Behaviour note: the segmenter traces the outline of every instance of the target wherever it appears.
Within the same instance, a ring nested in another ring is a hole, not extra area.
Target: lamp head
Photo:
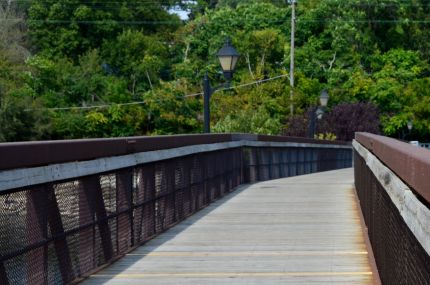
[[[407,123],[407,127],[409,131],[411,131],[413,127],[413,123],[410,119]]]
[[[319,98],[320,102],[320,104],[322,107],[326,107],[328,103],[329,97],[328,93],[326,89],[324,89],[324,91],[323,89]]]
[[[235,69],[238,59],[240,55],[236,50],[231,44],[231,42],[229,38],[227,38],[225,42],[223,47],[218,51],[217,56],[220,62],[225,77],[228,82],[232,79],[232,75]]]

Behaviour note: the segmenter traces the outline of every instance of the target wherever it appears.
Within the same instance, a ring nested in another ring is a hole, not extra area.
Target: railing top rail
[[[375,155],[389,168],[394,172],[420,196],[428,202],[426,203],[430,203],[430,189],[428,186],[428,176],[430,173],[430,151],[427,149],[419,147],[390,138],[368,133],[356,133],[355,139]]]
[[[218,143],[244,140],[253,141],[289,142],[304,143],[343,145],[350,144],[346,142],[317,140],[305,138],[246,134],[233,133],[231,134],[197,134],[185,135],[151,136],[92,139],[66,140],[50,141],[20,142],[0,143],[0,170],[38,166],[64,162],[89,160],[104,157],[124,155],[133,153],[174,148],[193,145]]]

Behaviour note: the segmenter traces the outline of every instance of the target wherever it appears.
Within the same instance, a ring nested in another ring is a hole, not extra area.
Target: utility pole
[[[290,62],[290,89],[290,114],[293,115],[294,113],[293,99],[294,95],[294,65],[295,45],[295,24],[296,20],[295,11],[295,7],[297,3],[297,0],[288,0],[288,2],[292,5],[291,24],[291,41]]]

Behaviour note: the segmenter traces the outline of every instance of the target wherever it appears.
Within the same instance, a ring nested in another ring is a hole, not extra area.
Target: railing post
[[[28,242],[29,245],[35,244],[47,239],[48,229],[47,211],[48,191],[44,186],[27,192],[26,194],[27,198],[27,203],[26,207],[27,211],[26,218],[26,230]],[[26,263],[27,263],[26,279],[28,283],[35,284],[48,284],[48,258],[47,245],[46,243],[33,250],[27,255]]]
[[[133,212],[132,201],[133,185],[132,181],[133,177],[132,169],[128,169],[120,171],[116,174],[116,192],[117,198],[116,200],[117,206],[116,206],[118,215],[117,218],[117,232],[118,254],[125,254],[130,247],[134,244],[133,237]]]
[[[89,202],[91,214],[96,217],[95,223],[98,226],[101,243],[104,256],[106,262],[112,259],[113,255],[113,247],[106,209],[104,203],[102,189],[100,184],[100,180],[99,176],[92,176],[87,178],[83,179],[84,190],[86,198]]]
[[[165,217],[167,220],[167,227],[168,227],[176,222],[176,214],[177,210],[176,205],[176,189],[175,184],[176,186],[175,176],[176,168],[176,164],[175,160],[171,160],[166,162],[166,170],[165,176],[168,196],[167,194],[166,199],[166,206],[165,210],[166,212]]]
[[[79,267],[81,274],[85,274],[90,271],[96,266],[95,257],[95,234],[94,213],[92,209],[92,202],[89,198],[85,187],[90,187],[81,181],[80,186],[78,197],[79,213],[79,227],[81,228],[79,232]]]
[[[155,212],[155,190],[154,169],[154,165],[152,164],[150,165],[145,165],[138,168],[136,173],[137,177],[137,181],[136,197],[134,202],[137,207],[135,211],[134,220],[135,244],[139,244],[145,241],[150,237],[154,235],[156,231]]]
[[[56,197],[55,191],[52,185],[49,185],[47,191],[48,191],[47,198],[48,203],[47,208],[48,222],[51,234],[54,239],[54,245],[56,253],[63,282],[68,283],[73,280],[72,262],[68,245],[66,238],[63,224],[60,211]]]
[[[174,193],[175,221],[179,221],[183,219],[184,215],[184,202],[186,198],[185,199],[186,186],[187,180],[185,172],[186,166],[185,167],[186,162],[182,161],[177,161],[175,165],[173,177],[174,181]]]
[[[188,215],[192,213],[192,205],[191,184],[191,175],[190,177],[191,171],[190,171],[192,163],[191,157],[186,157],[185,159],[184,157],[184,162],[181,166],[181,171],[182,181],[181,186],[183,190],[182,191],[182,202],[183,200],[182,210],[183,218],[187,217]]]

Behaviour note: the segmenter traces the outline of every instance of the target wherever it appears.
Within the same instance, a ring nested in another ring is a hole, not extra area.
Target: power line
[[[101,25],[112,24],[135,25],[177,25],[181,23],[181,20],[175,21],[146,21],[142,20],[138,21],[127,21],[111,19],[104,20],[27,20],[26,23],[35,23],[58,24],[76,24]],[[386,23],[391,24],[404,23],[429,24],[430,20],[404,19],[393,20],[385,19],[379,19],[381,20],[373,19],[303,19],[303,18],[296,21],[299,23]],[[20,22],[24,19],[16,18],[8,18],[6,19],[0,19],[0,22]],[[269,23],[267,22],[276,23],[285,23],[288,19],[284,19],[280,20],[274,20],[272,21],[262,20],[262,22]],[[208,24],[202,24],[203,26]]]
[[[200,96],[204,94],[203,92],[199,92],[199,93],[190,94],[186,95],[183,96],[185,97],[193,97]]]
[[[111,7],[112,8],[121,8],[124,4],[128,8],[132,8],[128,5],[133,4],[153,4],[162,8],[164,7],[168,7],[176,9],[186,10],[177,5],[164,5],[156,1],[145,0],[123,1],[123,2],[108,0],[110,1],[97,0],[99,1],[91,0],[81,0],[75,3],[67,3],[67,6],[62,3],[65,7],[61,8],[70,9],[74,9],[74,7],[69,5],[75,5],[77,8],[80,5],[87,5],[91,7],[99,6],[104,6],[107,8]],[[343,6],[354,7],[379,7],[383,8],[388,7],[429,7],[430,3],[413,3],[409,0],[399,1],[399,3],[369,3],[339,3]],[[39,4],[46,4],[44,5],[52,4],[50,0],[46,0],[44,1],[38,1]],[[19,0],[15,2],[28,2],[32,3],[35,0]],[[271,1],[275,4],[280,3],[285,4],[284,0],[279,1]],[[330,4],[339,4],[334,2],[326,1]],[[301,3],[309,1],[300,0]],[[283,6],[282,8],[287,9],[287,6]]]
[[[248,83],[242,84],[240,85],[223,88],[217,90],[213,93],[218,92],[228,90],[236,89],[249,86],[263,83],[281,78],[285,78],[286,76],[289,80],[289,75],[287,74],[282,74],[284,75],[279,75],[271,78],[260,80]],[[199,93],[202,94],[204,93]]]
[[[55,111],[68,110],[84,110],[102,108],[107,108],[115,105],[116,106],[121,106],[138,105],[143,104],[146,102],[144,101],[138,101],[136,102],[123,103],[113,104],[107,104],[90,106],[86,106],[66,107],[62,107],[46,108],[42,108],[26,109],[26,111],[31,110],[36,110],[34,109],[41,110],[51,110]]]
[[[100,109],[107,108],[113,106],[121,106],[140,105],[148,103],[148,101],[134,101],[136,102],[122,103],[116,103],[99,105],[89,106],[62,107],[44,108],[33,108],[25,109],[25,111],[38,110],[64,111],[71,110],[79,110]],[[214,92],[217,92],[235,89],[241,88],[254,85],[263,83],[281,78],[289,77],[287,73],[282,75],[279,75],[271,78],[260,80],[234,86],[219,89]],[[203,95],[203,91],[199,93],[195,93],[182,96],[178,96],[178,99],[186,98],[195,97]],[[162,100],[155,100],[162,103]]]
[[[332,22],[337,23],[335,22],[344,23],[422,23],[426,24],[430,23],[430,20],[412,20],[408,19],[392,20],[383,20],[385,19],[380,20],[360,19],[346,20],[348,19],[332,19],[328,20],[322,19],[314,19],[316,20],[311,19],[308,19],[304,20],[298,20],[298,22],[322,23],[328,23]]]
[[[181,23],[181,20],[173,21],[168,20],[164,21],[146,21],[142,20],[136,21],[127,21],[111,19],[107,19],[103,20],[26,20],[27,23],[35,23],[58,24],[92,24],[99,25],[114,24],[137,25],[154,25],[163,24],[167,25],[168,24],[177,25]],[[8,19],[0,19],[0,22],[5,21],[22,21],[22,19],[16,18],[10,18]]]
[[[101,0],[79,0],[76,4],[83,3],[112,3],[116,4],[133,3],[151,3],[156,4],[162,6],[178,6],[178,4],[172,5],[164,5],[158,1],[146,0],[131,0],[125,1]],[[361,3],[363,2],[357,3],[341,3],[348,5],[370,5],[374,6],[383,5],[400,5],[389,1],[385,1],[388,3]],[[404,0],[402,1],[396,1],[404,5],[428,5],[425,3],[413,3],[409,0]],[[53,0],[39,0],[38,3],[43,3],[50,4]],[[36,2],[33,0],[16,0],[13,2]],[[285,5],[285,0],[280,0],[278,1],[271,1],[278,3]],[[300,0],[301,3],[306,2],[314,2],[311,0]],[[331,4],[330,2],[336,3],[337,2],[343,2],[341,1],[325,1]]]

